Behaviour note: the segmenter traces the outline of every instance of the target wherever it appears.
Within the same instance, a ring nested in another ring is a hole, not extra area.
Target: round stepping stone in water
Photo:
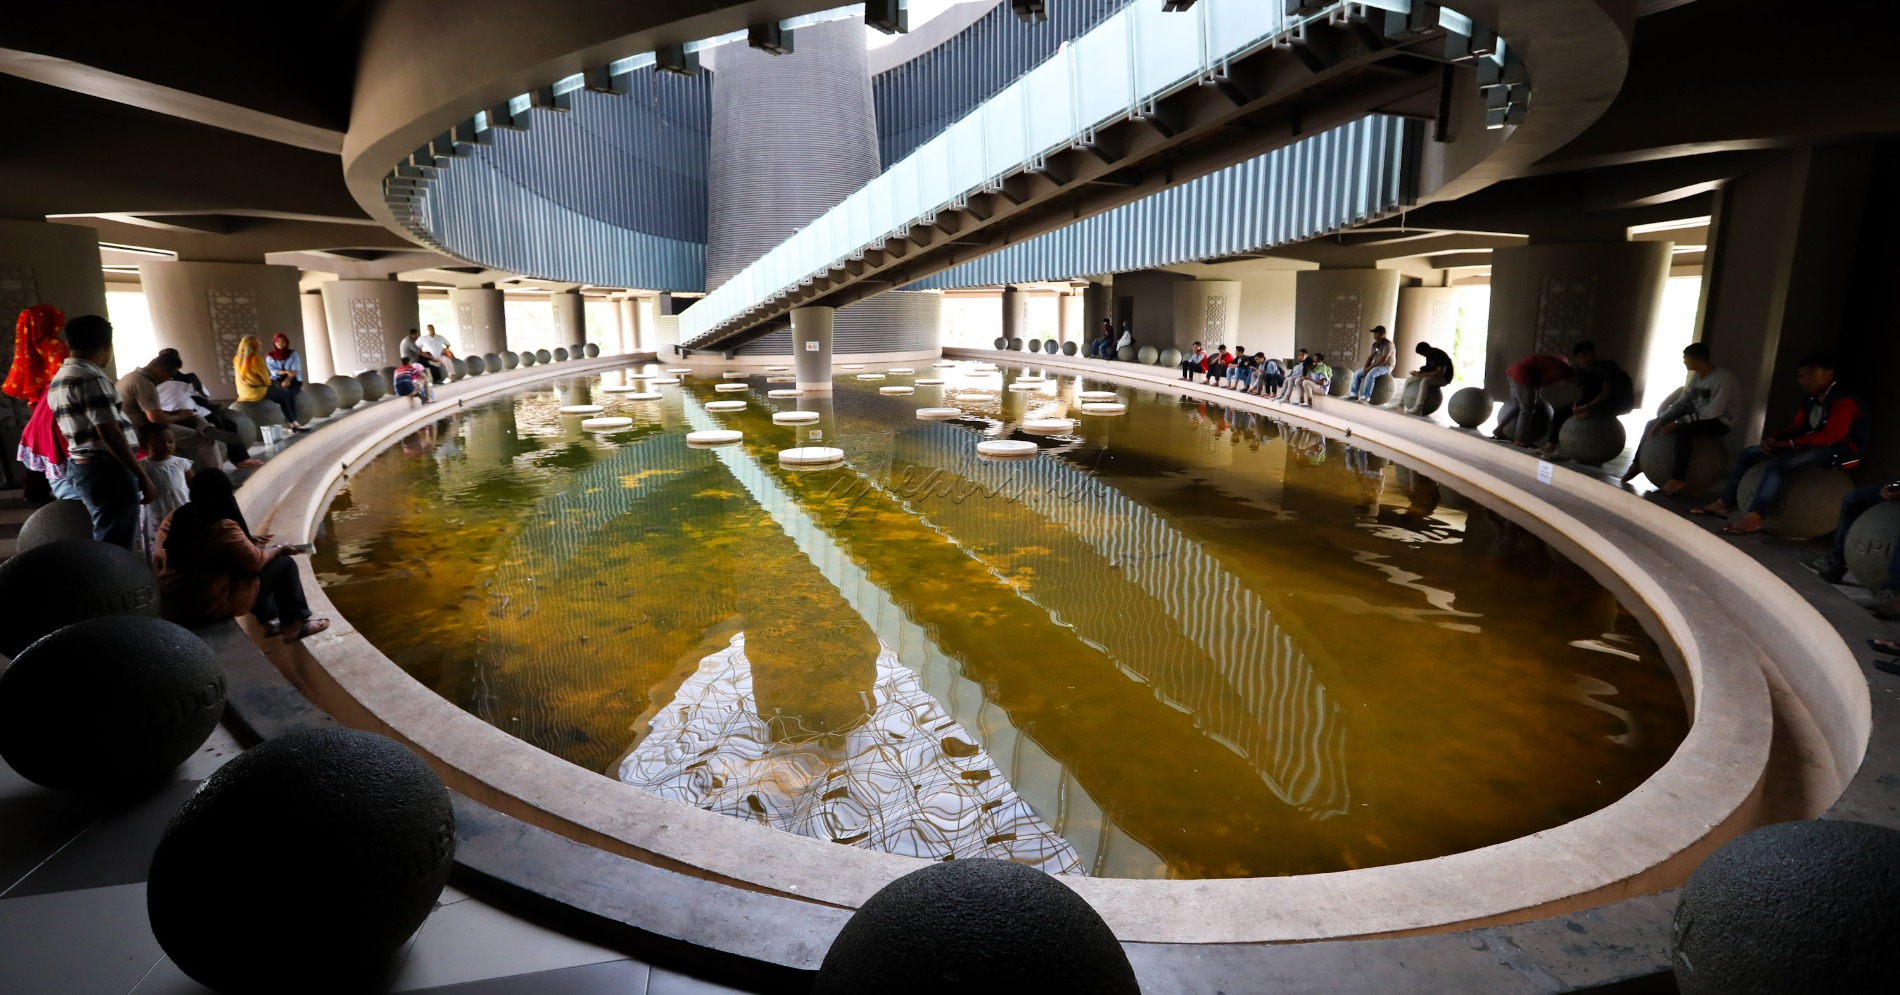
[[[875,381],[885,379],[887,375],[880,373],[862,373],[857,375],[856,379],[863,381]]]
[[[686,437],[687,444],[695,446],[717,446],[734,444],[742,440],[743,433],[736,430],[701,430],[688,433]]]
[[[985,440],[977,444],[978,453],[985,456],[1000,457],[1016,457],[1033,456],[1038,452],[1038,448],[1034,443],[1021,440]]]
[[[933,378],[920,378],[913,382],[920,386],[928,386],[943,385],[946,380]]]
[[[1118,415],[1125,414],[1127,410],[1127,405],[1119,402],[1086,402],[1079,407],[1084,414],[1097,415]]]
[[[794,425],[811,424],[820,421],[821,413],[813,411],[782,411],[773,414],[773,423],[783,425]]]
[[[1091,390],[1080,391],[1079,397],[1084,401],[1119,401],[1119,395],[1113,391]]]
[[[1059,433],[1072,431],[1074,427],[1074,422],[1066,418],[1032,418],[1022,422],[1021,427],[1024,431],[1038,433]]]
[[[664,372],[676,375],[686,375],[695,371],[691,368],[666,368]]]
[[[722,377],[726,379],[742,379],[750,376],[750,373],[743,371],[726,371],[722,373]]]
[[[866,366],[861,364],[851,364],[847,365],[842,365],[836,368],[845,371],[854,371],[866,369]]]
[[[648,383],[653,386],[677,385],[681,383],[681,379],[668,377],[666,378],[655,378]]]
[[[1019,381],[1006,385],[1006,389],[1014,391],[1033,391],[1038,390],[1043,386],[1039,383],[1025,382]]]
[[[1039,375],[1024,375],[1018,377],[1015,382],[1033,384],[1041,384],[1047,382],[1047,378]]]
[[[655,392],[639,392],[619,395],[618,399],[630,401],[642,401],[659,400],[664,398],[663,394]]]
[[[765,379],[766,383],[796,383],[796,378],[792,376],[786,375],[784,376],[767,376]]]
[[[886,386],[880,388],[880,393],[887,395],[908,395],[914,393],[914,388],[909,386]]]
[[[916,410],[916,417],[920,420],[950,420],[963,417],[963,413],[959,408],[939,407],[927,407]]]
[[[603,393],[616,394],[623,394],[641,391],[645,388],[641,385],[627,385],[625,386],[609,386],[601,388]]]
[[[604,405],[584,404],[582,405],[570,405],[559,407],[559,413],[566,415],[575,415],[599,413],[605,410]]]
[[[916,371],[912,368],[902,367],[894,367],[888,369],[887,373],[903,375],[913,374]]]
[[[719,412],[744,410],[747,406],[747,402],[739,400],[708,401],[704,406],[706,410]]]
[[[794,388],[792,389],[776,389],[768,391],[768,397],[773,398],[797,398],[803,396],[803,391],[799,389]]]
[[[641,372],[639,373],[631,373],[627,375],[629,379],[642,380],[647,380],[656,378],[658,374],[647,372]]]
[[[581,423],[581,428],[585,430],[602,431],[620,429],[630,427],[633,423],[633,419],[626,417],[600,417],[584,419]]]
[[[932,364],[933,368],[954,368],[957,364],[951,361],[939,361]]]
[[[780,451],[777,459],[781,464],[802,466],[823,465],[841,462],[845,455],[843,450],[829,447],[802,447]]]
[[[791,368],[787,366],[765,366],[764,371],[771,373],[781,373],[790,371]]]
[[[719,392],[735,392],[744,391],[749,389],[748,385],[740,383],[721,383],[715,385],[715,390]]]

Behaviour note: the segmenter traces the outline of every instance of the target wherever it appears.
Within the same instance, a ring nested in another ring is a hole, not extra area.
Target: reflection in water
[[[493,724],[568,760],[722,812],[826,839],[931,856],[987,854],[1090,875],[1208,877],[1314,872],[1421,859],[1513,838],[1589,814],[1627,792],[1669,757],[1687,727],[1682,693],[1653,645],[1613,596],[1532,534],[1410,470],[1323,434],[1251,412],[1125,389],[1127,416],[1081,419],[1073,434],[1035,437],[1041,456],[1008,464],[974,459],[976,438],[1013,435],[1021,417],[1064,410],[1080,385],[1061,378],[1030,392],[1001,390],[1004,377],[955,368],[944,386],[890,398],[845,376],[836,395],[779,402],[758,395],[744,412],[708,415],[709,382],[666,388],[663,402],[628,402],[578,379],[449,415],[362,468],[332,506],[315,564],[338,609],[413,676]],[[637,420],[626,432],[581,433],[555,409],[587,398]],[[798,472],[777,465],[776,451],[804,442],[839,446],[850,460],[840,469]],[[743,446],[690,450],[687,429],[741,428]],[[956,423],[918,423],[913,409],[944,400],[968,412]],[[771,425],[771,411],[795,407],[824,414],[816,428]]]
[[[759,635],[735,636],[729,649],[707,657],[676,698],[657,713],[651,731],[619,767],[620,780],[707,810],[816,838],[928,859],[987,857],[1022,862],[1055,874],[1082,871],[1076,849],[1050,829],[997,772],[995,762],[887,648],[877,648],[871,685],[861,694],[870,708],[850,729],[820,734],[786,732],[795,722],[756,697],[757,675],[747,653],[758,653]]]

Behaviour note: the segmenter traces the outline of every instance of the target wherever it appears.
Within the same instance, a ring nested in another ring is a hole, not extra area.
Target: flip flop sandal
[[[1754,536],[1760,534],[1761,530],[1745,530],[1735,526],[1725,526],[1717,530],[1720,534],[1732,537]]]
[[[1688,514],[1701,517],[1710,517],[1727,518],[1730,513],[1719,513],[1702,506],[1688,508]]]
[[[1877,652],[1889,654],[1900,657],[1900,641],[1886,639],[1870,638],[1865,641],[1867,646]]]
[[[313,618],[304,620],[294,632],[286,633],[283,638],[287,642],[294,642],[322,632],[329,628],[331,622],[326,618]]]

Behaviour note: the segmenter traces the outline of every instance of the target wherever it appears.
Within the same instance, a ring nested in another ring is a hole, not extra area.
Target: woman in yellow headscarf
[[[254,336],[246,336],[240,341],[234,364],[237,395],[240,402],[267,400],[278,404],[283,411],[286,425],[293,432],[303,430],[303,426],[296,420],[296,413],[291,396],[284,388],[275,384],[266,364],[259,339]]]

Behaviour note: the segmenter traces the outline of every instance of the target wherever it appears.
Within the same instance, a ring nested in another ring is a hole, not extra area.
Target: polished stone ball
[[[293,407],[299,424],[308,424],[317,418],[317,405],[314,399],[307,390],[298,390],[293,403]]]
[[[1051,338],[1044,343],[1044,351],[1049,354],[1053,355],[1059,353],[1065,344]]]
[[[523,367],[531,367],[537,364],[539,360],[537,352],[524,350],[517,354],[519,365]]]
[[[1558,448],[1560,454],[1586,465],[1600,465],[1620,455],[1627,444],[1627,433],[1619,419],[1606,415],[1597,415],[1586,419],[1573,416],[1567,420],[1559,431]]]
[[[1721,442],[1708,436],[1693,436],[1691,456],[1685,479],[1688,494],[1706,491],[1725,481],[1729,459],[1727,451]],[[1654,486],[1661,487],[1670,479],[1677,447],[1683,440],[1683,436],[1673,433],[1666,435],[1655,435],[1644,441],[1641,448],[1639,465],[1646,477]]]
[[[256,426],[282,426],[287,424],[282,409],[277,402],[269,400],[257,400],[255,401],[234,401],[229,406],[230,410],[241,412]]]
[[[1162,350],[1158,358],[1158,365],[1171,368],[1178,369],[1183,361],[1183,356],[1179,349],[1172,347]]]
[[[388,395],[391,388],[391,380],[380,372],[374,371],[365,371],[358,374],[356,378],[359,382],[364,402],[375,402]]]
[[[1845,471],[1821,467],[1810,467],[1796,472],[1787,481],[1778,504],[1764,514],[1763,529],[1771,534],[1790,539],[1810,539],[1831,534],[1838,522],[1841,501],[1853,487],[1853,482]],[[1738,508],[1745,511],[1752,502],[1769,465],[1763,462],[1750,469],[1743,477],[1738,490]]]
[[[470,355],[465,361],[469,377],[482,375],[489,371],[486,359],[479,355]]]
[[[1160,353],[1156,347],[1150,346],[1140,346],[1137,350],[1137,361],[1144,365],[1155,365],[1159,361]]]
[[[1394,390],[1394,377],[1388,374],[1378,378],[1374,383],[1370,397],[1370,404],[1382,406],[1390,403]]]
[[[1038,338],[1031,338],[1026,340],[1026,350],[1032,353],[1040,353],[1042,350],[1042,340]]]
[[[570,353],[568,349],[562,347],[558,347],[553,350],[553,355],[554,361],[561,362],[569,361]]]
[[[848,921],[827,952],[812,991],[816,995],[964,995],[969,992],[1014,993],[1085,992],[1095,995],[1139,995],[1139,986],[1124,951],[1105,922],[1079,895],[1052,877],[1019,864],[986,858],[935,863],[880,888]]]
[[[1551,403],[1540,400],[1527,409],[1522,409],[1508,421],[1501,420],[1496,427],[1496,434],[1514,439],[1519,437],[1517,422],[1521,419],[1528,419],[1528,432],[1521,436],[1530,441],[1540,441],[1548,436],[1553,410]]]
[[[22,525],[17,537],[16,555],[48,543],[64,540],[91,540],[92,526],[90,514],[83,502],[75,500],[55,500],[35,510]]]
[[[535,358],[537,363],[541,365],[546,365],[554,361],[552,352],[548,349],[540,349],[535,351]]]
[[[1062,343],[1062,351],[1064,355],[1071,356],[1075,356],[1078,352],[1078,346],[1076,342],[1071,341]]]
[[[159,599],[156,581],[144,558],[126,549],[87,538],[49,542],[19,553],[0,565],[0,654],[15,656],[38,639],[70,624],[102,616],[121,615],[159,616]]]
[[[1429,381],[1422,377],[1410,377],[1405,382],[1401,399],[1401,409],[1422,417],[1430,416],[1442,406],[1444,399],[1442,388],[1438,383]]]
[[[1448,414],[1455,424],[1465,428],[1475,429],[1491,416],[1494,404],[1484,389],[1479,387],[1467,387],[1454,392],[1448,405]]]
[[[303,394],[310,399],[314,406],[314,418],[327,418],[336,412],[338,405],[337,393],[326,383],[307,383],[303,389]]]
[[[233,423],[233,430],[243,438],[247,444],[254,445],[261,442],[261,434],[255,422],[246,413],[226,405],[222,415]]]
[[[1674,976],[1681,995],[1842,995],[1891,990],[1900,967],[1900,830],[1829,819],[1776,824],[1752,831],[1724,845],[1699,866],[1683,888],[1674,921]]]
[[[600,354],[600,348],[597,344],[591,343],[587,343],[583,348],[584,355],[588,358],[597,358]]]
[[[1019,337],[1014,337],[1009,340],[1008,346],[1011,351],[1022,351],[1025,347],[1025,341]]]
[[[225,679],[218,658],[206,644],[189,630],[164,620],[142,616],[122,615],[93,618],[61,628],[28,646],[0,676],[0,755],[20,775],[50,789],[105,792],[155,783],[204,744],[222,716],[225,702]]]
[[[448,791],[425,762],[405,746],[375,734],[340,727],[290,733],[249,749],[209,777],[170,822],[153,855],[147,887],[148,915],[156,940],[182,971],[204,985],[227,993],[277,991],[335,992],[364,990],[432,911],[450,872],[455,846],[455,824]]]
[[[466,361],[459,357],[449,357],[449,380],[458,381],[468,376],[468,367]]]
[[[1001,351],[1008,348],[1009,340],[1003,337],[997,337],[993,342],[994,349]]]
[[[347,410],[364,402],[363,385],[359,379],[353,376],[337,375],[325,382],[335,393],[338,409]]]
[[[501,361],[499,368],[509,370],[516,369],[520,364],[520,355],[514,352],[504,352],[499,354],[495,354],[495,358]]]
[[[1870,590],[1877,590],[1888,581],[1888,568],[1896,541],[1900,541],[1900,502],[1883,501],[1861,514],[1850,526],[1845,543],[1847,565],[1855,580]],[[1900,584],[1900,578],[1894,578],[1895,583]]]
[[[1119,361],[1130,362],[1136,361],[1138,354],[1136,346],[1126,346],[1118,349],[1116,353],[1116,357]]]

